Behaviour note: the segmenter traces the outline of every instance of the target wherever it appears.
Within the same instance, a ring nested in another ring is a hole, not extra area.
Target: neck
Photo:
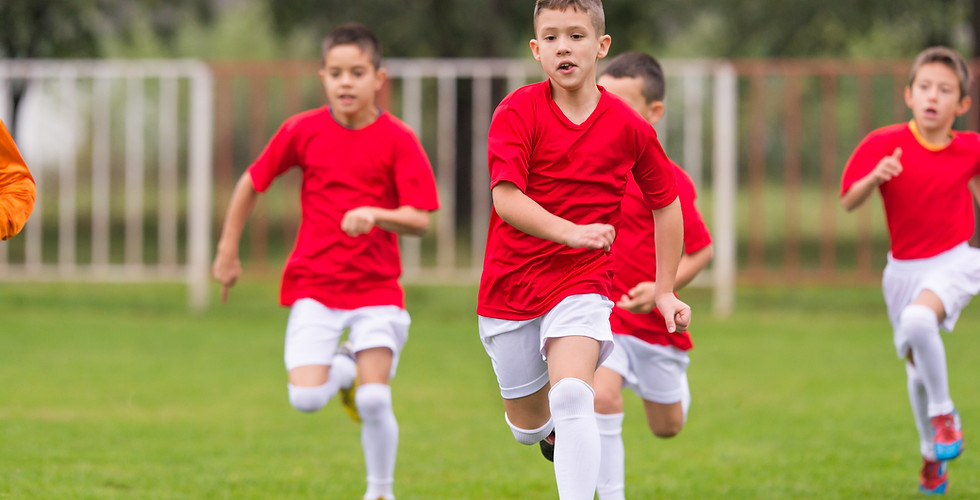
[[[911,124],[913,129],[920,140],[926,142],[925,146],[933,148],[940,148],[949,144],[952,140],[951,128],[927,129],[922,128],[913,118]]]
[[[341,125],[346,128],[353,129],[359,129],[371,124],[379,117],[381,113],[379,109],[373,106],[366,111],[353,115],[348,115],[335,113],[332,107],[331,109],[331,113],[335,120]]]
[[[577,89],[565,89],[552,82],[550,82],[552,97],[557,105],[569,120],[576,124],[580,124],[586,120],[596,108],[601,97],[601,93],[595,84],[587,84]]]

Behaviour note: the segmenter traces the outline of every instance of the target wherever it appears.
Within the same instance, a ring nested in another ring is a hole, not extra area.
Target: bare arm
[[[239,246],[242,233],[247,219],[254,208],[259,194],[253,187],[250,175],[246,172],[241,176],[236,185],[226,215],[212,268],[213,277],[222,284],[221,300],[226,303],[229,290],[235,283],[242,273],[242,268],[239,256]]]
[[[677,274],[675,281],[675,290],[678,290],[688,285],[707,265],[713,256],[713,245],[709,244],[703,248],[690,254],[684,254],[680,259]]]
[[[615,237],[615,229],[610,224],[596,224],[579,225],[550,213],[520,190],[515,184],[508,182],[500,182],[492,188],[492,195],[495,211],[506,222],[517,229],[530,235],[545,239],[574,248],[604,249],[609,250]]]
[[[976,203],[980,204],[980,175],[979,175],[972,178],[969,182],[969,188],[973,195],[974,199]]]
[[[683,245],[683,224],[682,213],[679,199],[675,199],[669,205],[653,211],[656,228],[655,239],[657,266],[655,292],[657,307],[665,319],[667,328],[669,332],[686,330],[690,324],[691,316],[690,307],[678,299],[674,294],[674,290],[678,267]]]
[[[861,205],[868,199],[875,188],[900,174],[902,170],[902,166],[900,162],[901,152],[901,148],[896,148],[892,154],[883,158],[869,174],[855,182],[841,197],[841,202],[843,206],[847,211],[851,211]]]
[[[341,222],[341,229],[352,237],[368,233],[375,225],[382,229],[400,234],[405,234],[421,236],[428,230],[430,219],[428,211],[409,206],[402,206],[395,209],[387,209],[376,207],[365,206],[350,210],[344,216]]]

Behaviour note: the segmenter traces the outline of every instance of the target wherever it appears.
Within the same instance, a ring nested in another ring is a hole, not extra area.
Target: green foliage
[[[10,284],[0,287],[0,317],[4,318],[4,347],[0,352],[0,444],[0,497],[45,499],[358,498],[365,484],[358,429],[333,402],[317,414],[305,415],[288,407],[281,353],[286,310],[276,305],[277,284],[249,275],[232,292],[230,302],[198,315],[187,312],[181,286]],[[840,499],[914,498],[919,461],[901,363],[894,358],[889,328],[878,288],[742,289],[732,318],[712,318],[707,292],[687,289],[682,295],[694,305],[694,348],[690,373],[693,402],[686,429],[673,440],[656,439],[648,432],[637,397],[626,392],[627,497],[632,498],[763,499],[807,498]],[[555,499],[554,473],[535,448],[517,445],[504,423],[496,383],[476,331],[474,287],[409,287],[406,300],[413,317],[411,336],[392,387],[401,433],[395,492],[403,499]],[[974,375],[979,353],[968,345],[980,323],[975,305],[965,312],[955,333],[946,337],[953,393],[968,430],[980,426],[980,381]],[[980,497],[980,458],[969,451],[950,465],[950,497]]]

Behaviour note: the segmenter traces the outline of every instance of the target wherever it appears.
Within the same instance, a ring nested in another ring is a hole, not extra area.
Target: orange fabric
[[[36,197],[36,188],[34,180],[5,125],[0,120],[0,240],[6,240],[12,238],[22,229],[33,209]]]

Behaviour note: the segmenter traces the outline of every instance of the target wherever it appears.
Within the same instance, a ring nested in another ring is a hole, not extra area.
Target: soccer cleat
[[[554,462],[555,431],[554,433],[554,429],[547,437],[539,442],[540,449],[543,456],[549,461]]]
[[[921,492],[930,495],[934,495],[945,494],[948,483],[947,468],[948,461],[931,461],[923,458],[923,466],[920,475],[920,484],[919,488]]]
[[[356,422],[362,422],[357,409],[355,399],[356,389],[359,383],[359,377],[355,374],[355,378],[350,388],[340,388],[339,393],[342,406],[350,418]],[[337,349],[336,354],[351,359],[356,365],[356,361],[353,354],[349,340],[340,344]]]
[[[943,461],[953,459],[959,456],[963,450],[963,437],[960,418],[955,410],[951,413],[937,416],[931,418],[931,422],[934,432],[934,443],[937,460]]]

